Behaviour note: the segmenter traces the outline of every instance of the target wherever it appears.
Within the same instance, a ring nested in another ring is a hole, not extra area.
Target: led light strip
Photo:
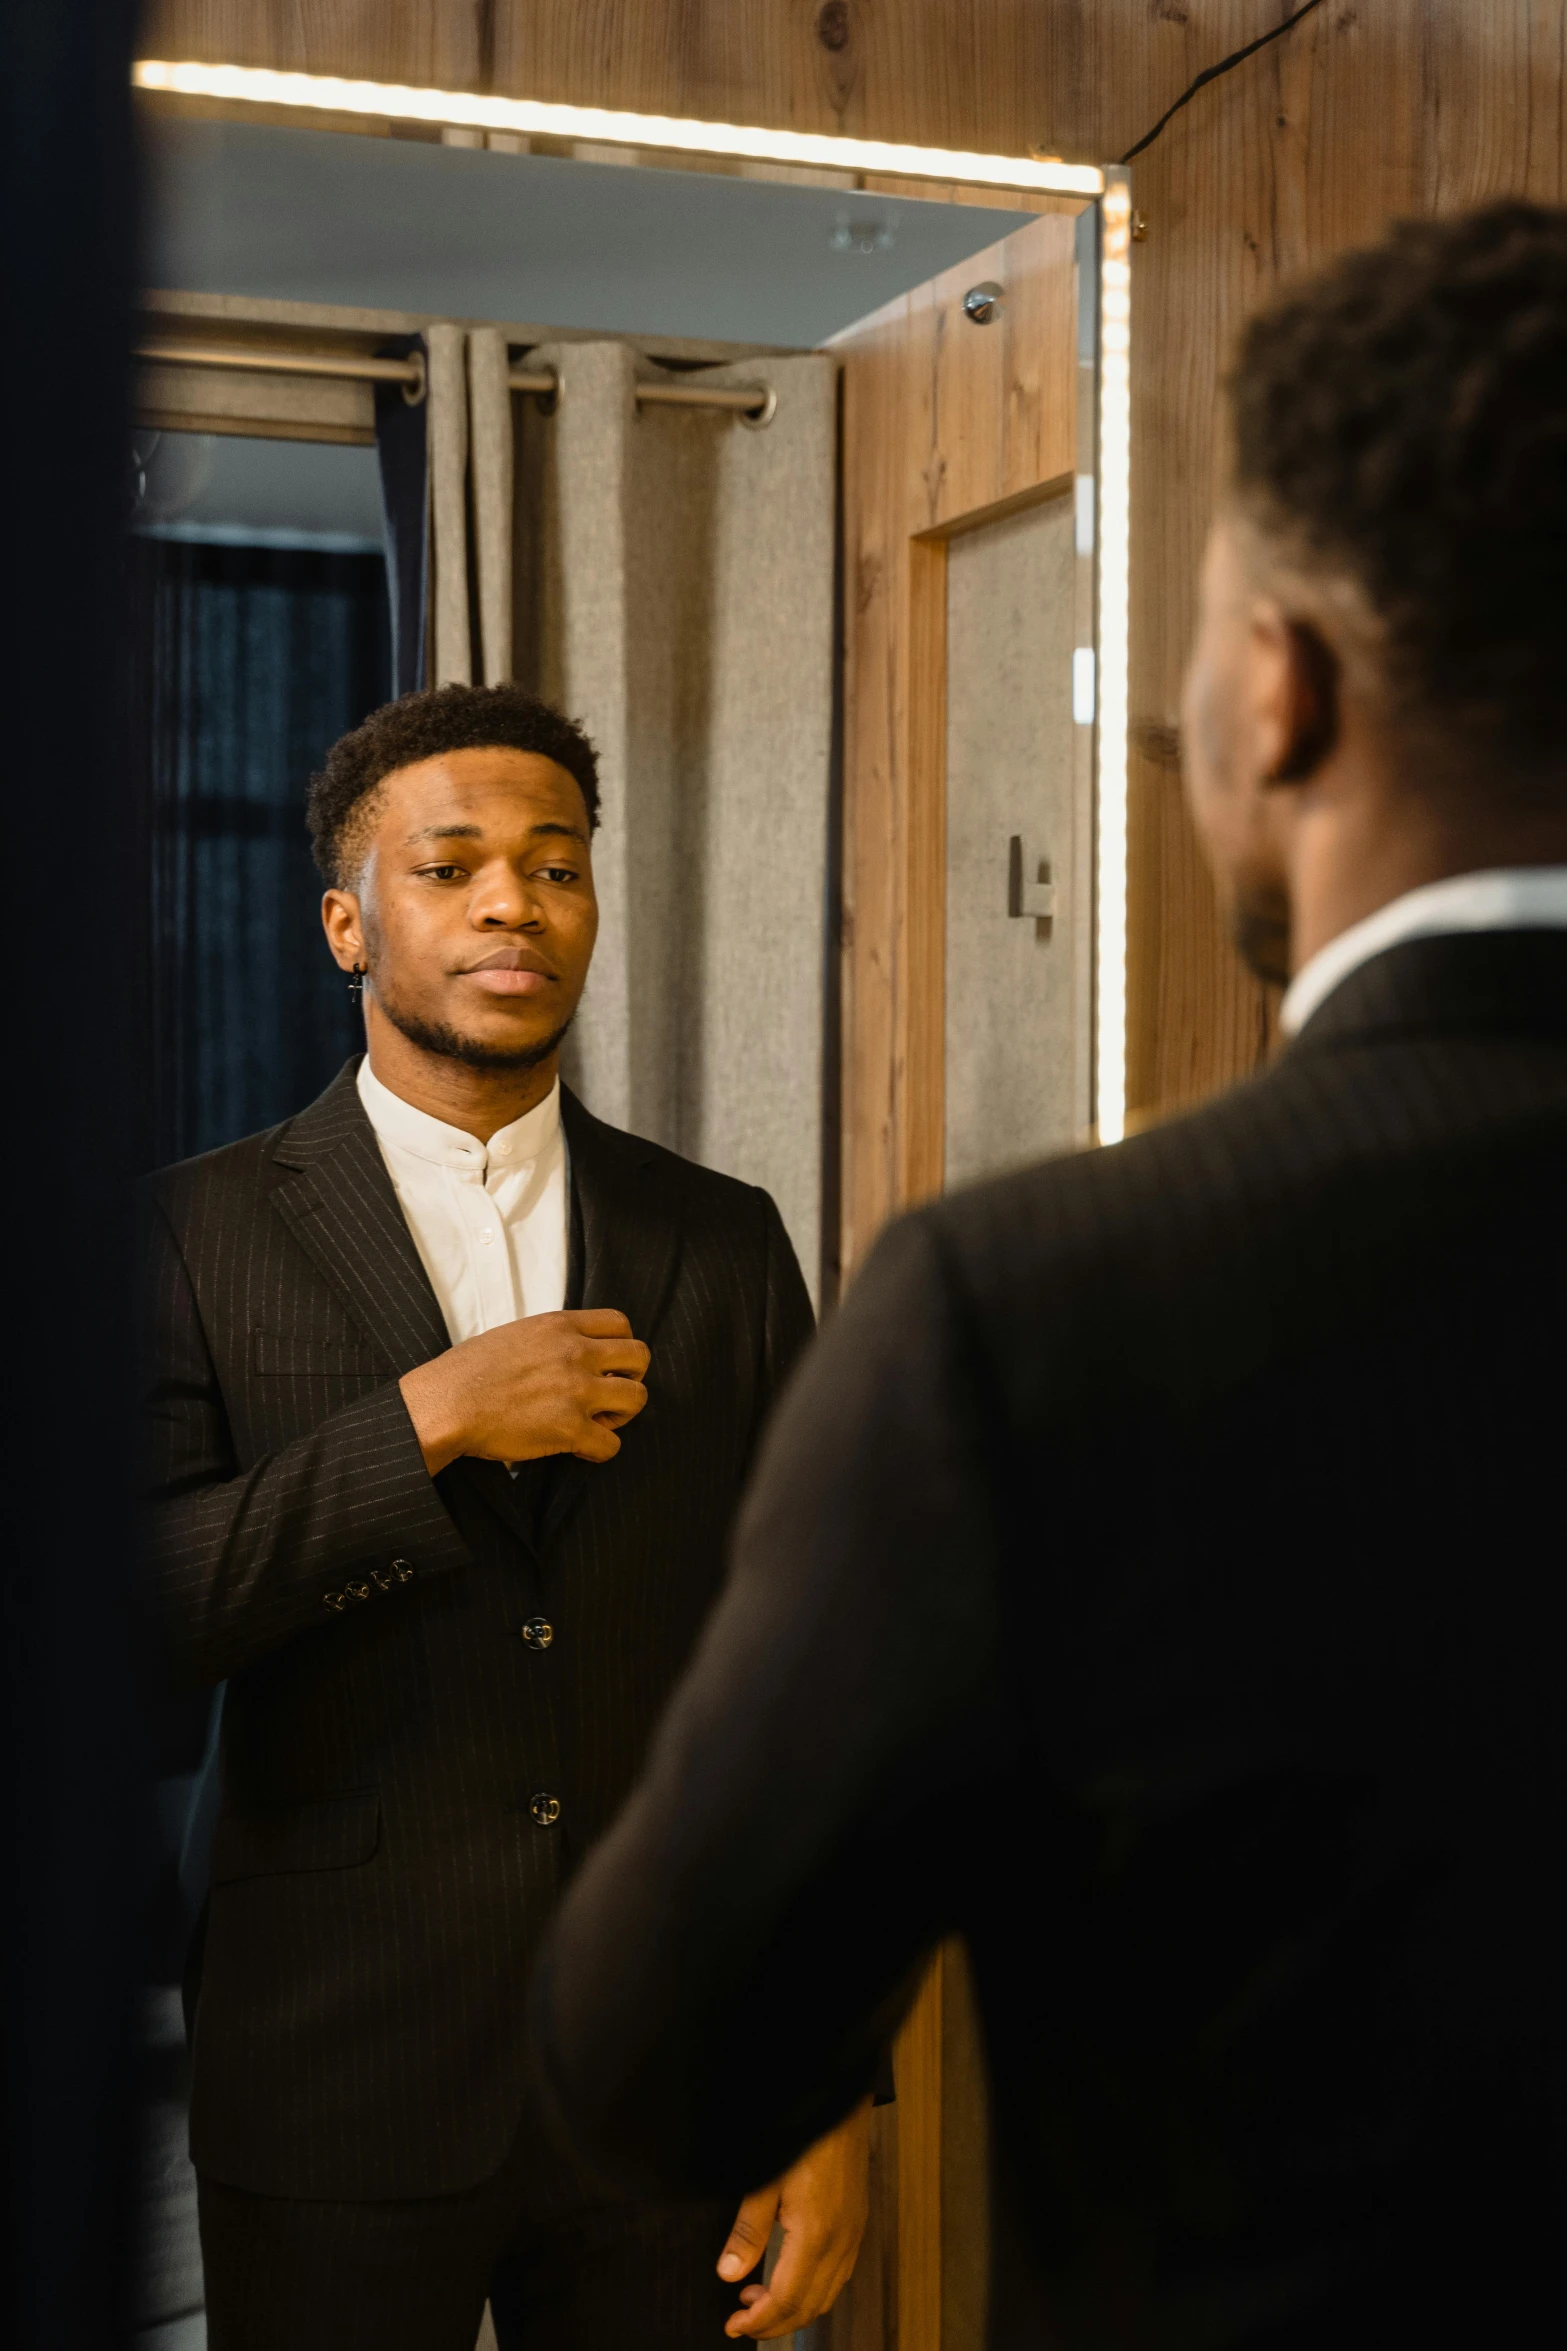
[[[1127,994],[1128,731],[1131,244],[1131,199],[1125,173],[1107,172],[1101,211],[1099,480],[1099,710],[1097,817],[1096,1122],[1100,1143],[1120,1142],[1125,1133]]]
[[[238,66],[142,60],[133,65],[133,83],[142,89],[230,101],[499,131],[741,159],[1093,197],[1101,195],[1106,176],[1098,167],[913,146],[890,142],[744,126]]]

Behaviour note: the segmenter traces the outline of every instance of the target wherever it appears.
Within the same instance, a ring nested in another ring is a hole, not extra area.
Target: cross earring
[[[362,1007],[364,984],[367,967],[356,964],[352,969],[348,977],[347,984],[351,1002]]]

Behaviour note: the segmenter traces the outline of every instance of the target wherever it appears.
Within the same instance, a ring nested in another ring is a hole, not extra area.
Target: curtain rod
[[[301,352],[289,349],[159,341],[136,345],[133,357],[148,363],[401,384],[411,404],[424,400],[426,389],[426,364],[420,352],[403,357]],[[770,422],[778,404],[775,390],[764,384],[728,387],[675,381],[635,383],[637,404],[701,407],[738,413],[748,423]],[[507,371],[510,390],[554,400],[560,391],[555,371],[521,366]]]

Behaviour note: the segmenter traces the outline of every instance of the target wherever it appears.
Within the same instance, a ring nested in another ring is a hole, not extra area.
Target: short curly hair
[[[1444,220],[1401,223],[1377,246],[1347,255],[1255,317],[1243,332],[1230,384],[1234,497],[1263,534],[1357,583],[1379,624],[1383,676],[1398,720],[1436,723],[1534,775],[1561,770],[1567,718],[1567,211],[1513,200]]]
[[[592,831],[599,822],[598,762],[595,747],[580,725],[512,683],[485,687],[450,684],[404,696],[377,709],[331,747],[322,769],[310,780],[306,818],[317,865],[328,884],[341,888],[352,878],[367,841],[374,794],[386,777],[399,769],[454,750],[509,747],[549,759],[574,778],[580,788]]]

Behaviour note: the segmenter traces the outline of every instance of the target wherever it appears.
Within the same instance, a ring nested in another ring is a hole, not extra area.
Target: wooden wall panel
[[[1095,92],[1093,19],[1118,13],[1107,0],[149,0],[141,43],[143,54],[258,64],[463,88],[480,87],[545,99],[902,138],[930,144],[1018,151],[1033,140],[1082,147]],[[1157,10],[1136,6],[1157,51],[1179,48]]]
[[[1134,200],[1148,218],[1148,241],[1134,249],[1134,458],[1129,1102],[1147,1114],[1199,1098],[1254,1065],[1269,1040],[1269,1007],[1224,940],[1180,799],[1174,735],[1181,672],[1192,627],[1196,573],[1217,470],[1221,381],[1228,351],[1243,317],[1292,274],[1377,233],[1395,216],[1448,210],[1512,190],[1558,200],[1563,192],[1564,7],[1561,0],[1328,0],[1309,20],[1196,98],[1133,169]],[[1241,0],[1164,0],[1202,40],[1192,65],[1224,55],[1288,10]]]
[[[182,61],[222,62],[454,89],[486,87],[492,69],[494,0],[149,0],[143,9],[138,54]]]

